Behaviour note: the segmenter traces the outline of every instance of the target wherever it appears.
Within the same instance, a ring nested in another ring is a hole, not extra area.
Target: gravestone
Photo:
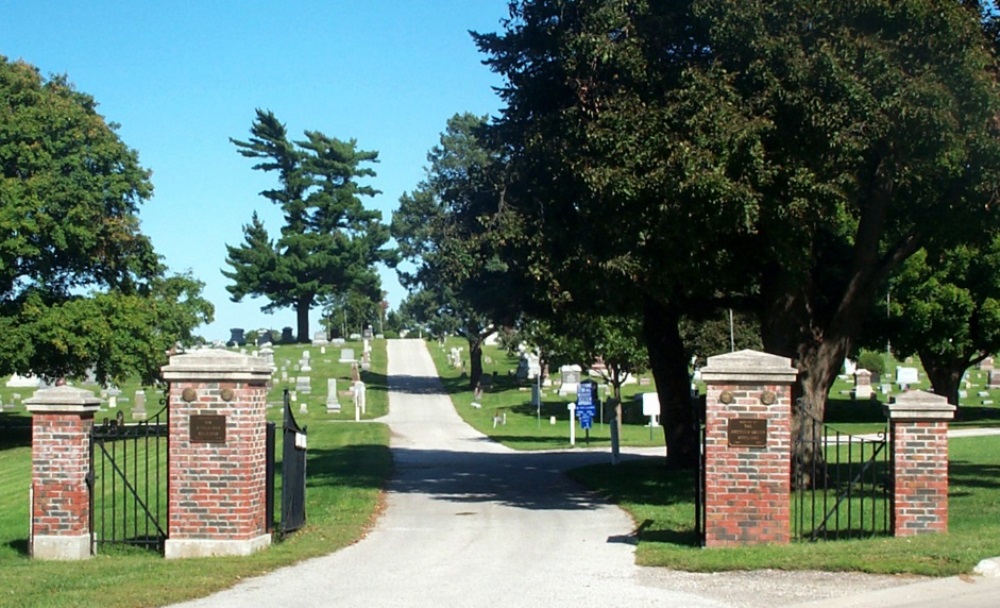
[[[370,370],[371,365],[370,358],[370,352],[364,352],[362,356],[361,367],[362,370],[366,371]]]
[[[246,343],[244,333],[245,333],[243,328],[232,328],[230,340],[227,342],[227,346],[238,346],[243,347]]]
[[[141,421],[147,419],[147,412],[145,408],[146,396],[145,391],[140,389],[135,392],[134,403],[132,411],[132,416],[133,420]]]
[[[296,391],[305,394],[310,394],[311,390],[310,376],[300,376],[296,378]]]
[[[328,413],[336,413],[341,411],[341,407],[337,395],[337,382],[336,378],[328,378],[327,383],[327,389],[326,408]]]
[[[22,376],[16,373],[14,373],[6,383],[7,388],[40,388],[43,384],[41,378],[28,374]]]
[[[871,399],[872,395],[871,378],[871,371],[864,369],[860,369],[855,372],[855,384],[853,394],[853,399]]]
[[[977,366],[979,370],[986,371],[992,371],[994,368],[994,359],[991,355],[991,357],[987,357],[982,361]]]
[[[561,382],[558,394],[564,396],[577,393],[582,369],[579,365],[565,365],[560,368],[560,376]]]
[[[918,372],[917,368],[909,367],[898,367],[896,370],[896,383],[900,388],[901,390],[905,390],[911,386],[917,384],[919,381]]]
[[[327,336],[326,330],[321,330],[314,333],[312,340],[312,346],[323,346],[329,343]]]
[[[259,356],[265,359],[270,367],[275,370],[274,351],[270,342],[264,344],[262,348],[260,349]]]
[[[270,330],[265,330],[259,334],[256,340],[256,344],[259,348],[264,345],[273,343],[272,335]]]
[[[303,351],[300,359],[298,363],[299,370],[303,372],[311,372],[310,359],[310,352],[307,350]]]
[[[364,382],[358,381],[353,384],[354,399],[356,411],[359,411],[362,415],[366,413],[366,387]]]
[[[373,335],[373,331],[370,325],[368,326],[367,326],[363,329],[362,338],[366,340],[368,340],[372,339]]]
[[[281,337],[280,339],[282,344],[289,344],[295,342],[295,338],[291,327],[283,327]]]
[[[844,374],[848,376],[854,375],[857,371],[857,364],[853,361],[849,359],[845,358],[844,363]]]
[[[533,380],[539,376],[540,372],[540,367],[537,356],[527,352],[523,352],[519,354],[518,366],[515,373],[516,378],[522,381]]]
[[[353,348],[342,348],[339,363],[352,363],[356,361],[355,356],[355,352]]]
[[[991,370],[988,374],[988,388],[1000,388],[1000,370]]]

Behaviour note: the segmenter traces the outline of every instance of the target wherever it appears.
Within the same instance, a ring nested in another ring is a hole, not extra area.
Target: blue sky
[[[34,64],[45,75],[66,74],[78,89],[95,97],[106,120],[119,123],[121,140],[138,151],[142,166],[153,171],[154,197],[141,209],[142,228],[174,273],[189,270],[206,285],[204,294],[216,307],[215,322],[198,330],[208,339],[228,339],[230,328],[295,327],[294,310],[262,314],[263,299],[231,303],[221,271],[225,266],[226,246],[242,243],[242,229],[256,209],[273,235],[282,226],[279,212],[258,193],[277,184],[272,176],[251,170],[252,162],[238,155],[229,138],[246,139],[257,108],[271,109],[296,139],[308,128],[342,139],[357,138],[359,148],[379,151],[378,176],[368,182],[383,193],[364,204],[381,211],[387,224],[401,194],[412,189],[423,176],[427,151],[435,144],[449,117],[459,112],[496,115],[501,104],[493,89],[502,81],[488,70],[467,31],[496,32],[507,13],[507,0],[199,1],[108,1],[0,0],[0,55]],[[393,308],[406,296],[392,270],[382,270],[382,280]],[[315,308],[309,321],[318,328],[319,310]]]

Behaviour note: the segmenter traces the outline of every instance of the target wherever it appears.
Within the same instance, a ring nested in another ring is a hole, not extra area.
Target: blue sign
[[[596,412],[596,406],[592,403],[582,403],[578,401],[576,409],[576,415],[580,422],[582,429],[589,430],[592,426],[593,419]]]

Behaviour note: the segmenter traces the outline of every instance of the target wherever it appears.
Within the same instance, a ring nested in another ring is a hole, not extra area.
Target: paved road
[[[851,574],[765,572],[698,574],[635,567],[633,545],[629,543],[633,523],[623,511],[599,500],[568,480],[560,471],[608,455],[578,450],[568,453],[527,454],[514,452],[490,441],[462,422],[442,390],[423,341],[389,340],[390,413],[385,419],[392,431],[391,447],[397,470],[387,489],[387,509],[365,540],[335,553],[246,581],[229,590],[181,606],[214,608],[287,605],[291,593],[296,607],[550,607],[667,606],[772,608],[810,600],[841,597],[862,591],[906,587],[912,580]]]

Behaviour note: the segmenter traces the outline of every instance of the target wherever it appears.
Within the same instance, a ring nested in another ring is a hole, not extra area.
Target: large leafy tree
[[[277,239],[272,239],[256,213],[244,228],[244,242],[237,246],[227,246],[227,264],[233,269],[222,273],[233,282],[226,288],[237,302],[247,295],[267,298],[270,302],[261,309],[268,312],[290,307],[296,312],[298,341],[309,341],[309,311],[332,296],[364,292],[377,301],[382,291],[375,264],[392,261],[393,253],[383,247],[389,240],[388,228],[382,224],[380,212],[364,208],[361,198],[377,195],[375,188],[359,183],[361,179],[376,176],[368,164],[377,162],[377,152],[358,150],[356,140],[342,141],[315,131],[306,131],[304,140],[290,141],[285,127],[271,112],[258,109],[247,141],[231,139],[241,155],[258,161],[254,169],[276,174],[279,187],[260,194],[280,208],[285,222]]]
[[[907,260],[901,272],[893,279],[887,326],[893,350],[899,356],[918,354],[935,393],[947,397],[950,403],[959,405],[958,395],[962,376],[967,369],[1000,350],[1000,276],[996,273],[1000,263],[1000,238],[996,238],[988,247],[982,249],[964,245],[933,253],[923,249]]]
[[[677,464],[693,463],[692,411],[688,400],[687,353],[677,325],[687,313],[735,306],[761,313],[764,348],[790,357],[801,372],[798,393],[816,416],[822,418],[827,391],[880,285],[922,243],[959,238],[967,227],[987,224],[994,183],[996,93],[992,65],[976,12],[960,4],[915,0],[896,3],[795,0],[761,3],[692,0],[687,2],[538,0],[513,3],[505,34],[477,37],[490,65],[508,80],[501,93],[508,104],[496,129],[513,162],[509,192],[527,218],[523,225],[540,228],[550,281],[571,299],[580,284],[574,279],[593,270],[619,282],[643,303],[645,335],[664,413],[669,458]]]
[[[509,324],[522,308],[513,282],[519,275],[510,268],[520,258],[508,254],[510,243],[504,240],[510,230],[502,203],[504,195],[496,178],[500,157],[482,137],[486,118],[466,113],[455,115],[449,120],[439,142],[428,154],[429,165],[425,177],[413,192],[404,194],[392,219],[391,232],[398,244],[401,257],[409,265],[396,267],[401,283],[419,297],[413,301],[420,306],[420,318],[427,321],[436,316],[468,342],[470,356],[470,386],[476,386],[482,374],[482,345],[501,324]]]
[[[202,284],[187,276],[164,278],[165,271],[148,238],[140,232],[138,211],[153,192],[148,171],[140,166],[137,153],[119,139],[115,126],[98,114],[96,100],[72,87],[65,77],[42,78],[34,67],[0,57],[0,333],[0,373],[30,372],[50,378],[81,375],[90,367],[101,382],[121,380],[136,373],[151,382],[166,361],[166,350],[177,342],[191,342],[193,328],[212,319],[212,306],[200,297]]]

